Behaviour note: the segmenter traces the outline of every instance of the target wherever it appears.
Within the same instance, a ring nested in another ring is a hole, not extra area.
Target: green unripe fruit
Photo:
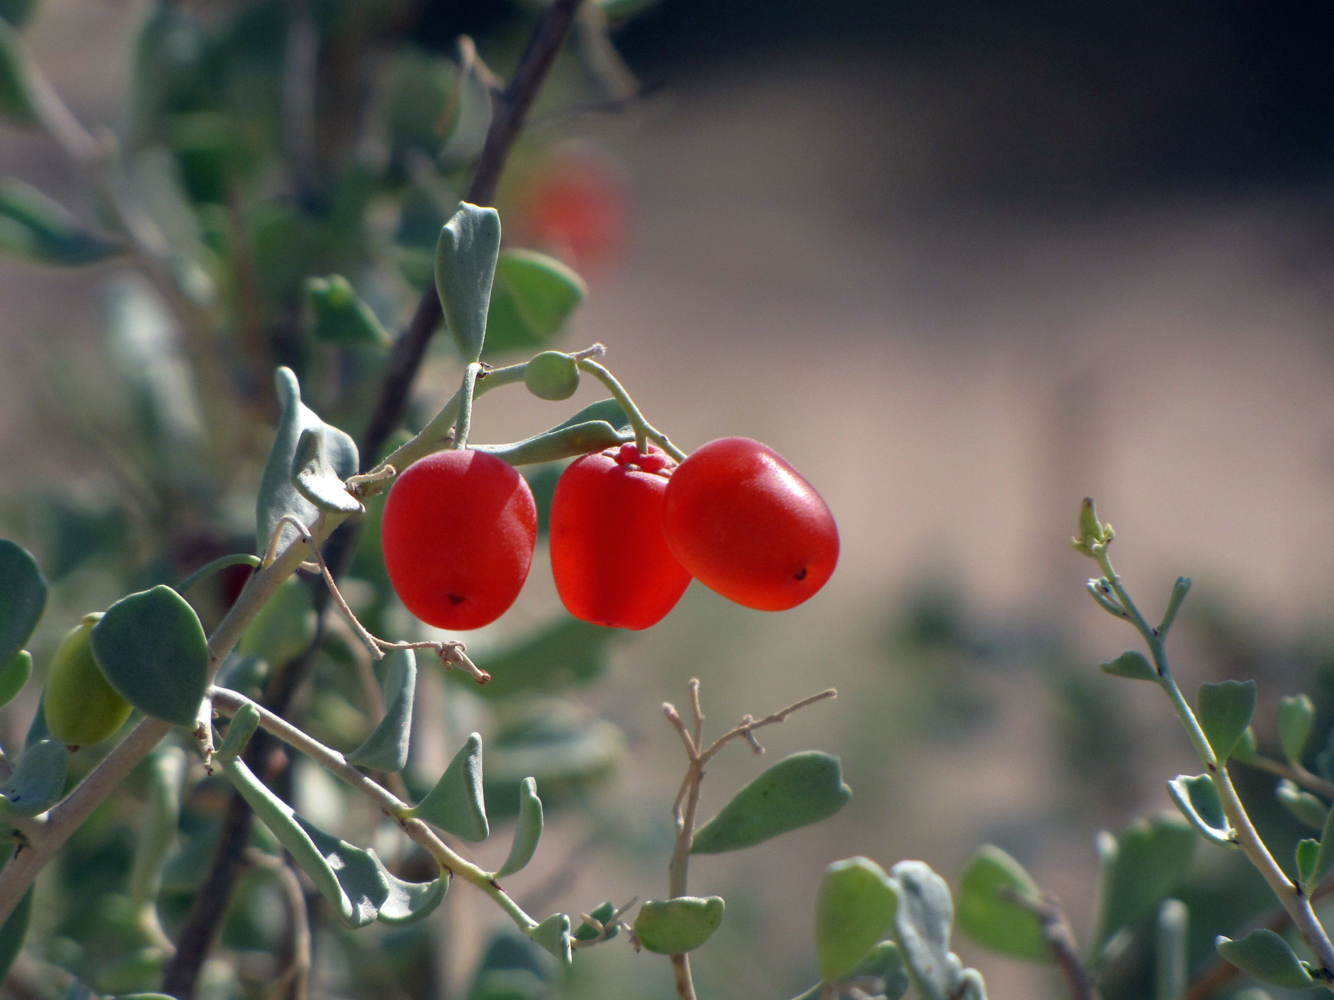
[[[94,658],[90,637],[91,629],[103,616],[97,613],[89,615],[63,639],[55,654],[43,694],[43,707],[47,727],[54,738],[67,745],[80,746],[96,744],[112,736],[127,721],[132,709],[131,704],[110,686]]]
[[[555,351],[547,351],[537,355],[528,362],[525,372],[525,383],[530,392],[542,399],[552,401],[564,400],[573,396],[579,386],[580,376],[576,361],[569,355]]]

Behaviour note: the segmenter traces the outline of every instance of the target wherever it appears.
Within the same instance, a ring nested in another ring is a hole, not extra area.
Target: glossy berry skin
[[[552,501],[550,536],[551,563],[558,593],[571,615],[593,624],[637,630],[656,624],[675,606],[690,582],[690,575],[669,551],[662,529],[663,498],[674,463],[652,446],[648,455],[641,455],[633,442],[620,447],[582,456],[561,474]]]
[[[43,712],[48,730],[55,739],[70,746],[85,746],[100,743],[115,734],[131,715],[132,705],[110,686],[94,657],[90,636],[92,628],[103,616],[98,613],[86,616],[83,623],[68,633],[58,647],[51,664],[43,694]]]
[[[417,461],[401,473],[387,495],[382,518],[381,539],[389,579],[404,605],[422,621],[445,630],[477,629],[496,620],[514,603],[527,577],[534,552],[537,526],[535,501],[526,482],[511,466],[489,454],[462,449],[439,452]]]
[[[712,441],[692,453],[673,473],[664,494],[663,526],[668,545],[682,565],[705,585],[743,606],[770,611],[785,610],[808,600],[825,584],[835,569],[840,545],[832,512],[812,486],[772,449],[752,439],[733,437]]]

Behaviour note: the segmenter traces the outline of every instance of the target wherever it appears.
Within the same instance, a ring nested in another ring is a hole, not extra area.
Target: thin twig
[[[705,763],[721,749],[727,742],[738,737],[748,737],[756,729],[769,725],[782,722],[793,713],[803,708],[820,701],[837,697],[837,689],[830,688],[801,700],[759,720],[755,720],[749,715],[745,716],[740,724],[722,735],[700,754],[700,763]]]
[[[1334,784],[1312,773],[1304,767],[1294,766],[1266,757],[1258,757],[1252,760],[1238,760],[1239,763],[1254,767],[1288,779],[1296,784],[1329,800],[1334,800]]]
[[[1035,897],[1003,887],[997,890],[998,895],[1033,914],[1042,924],[1044,941],[1060,969],[1074,1000],[1099,1000],[1099,994],[1080,957],[1077,943],[1064,915],[1055,902],[1045,897]]]

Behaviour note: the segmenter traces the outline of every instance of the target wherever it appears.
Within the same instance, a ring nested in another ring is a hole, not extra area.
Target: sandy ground
[[[656,706],[698,672],[719,723],[837,683],[845,697],[774,734],[773,753],[819,745],[853,751],[881,690],[895,691],[876,643],[894,603],[926,577],[953,581],[989,615],[1077,622],[1090,663],[1121,651],[1130,638],[1081,595],[1087,566],[1067,549],[1079,498],[1091,493],[1118,530],[1119,565],[1156,609],[1181,571],[1283,625],[1326,613],[1333,580],[1321,543],[1334,529],[1330,247],[1317,228],[1329,202],[1308,194],[1160,197],[1072,216],[950,201],[932,182],[932,164],[950,148],[933,136],[930,94],[920,77],[879,67],[815,62],[744,66],[676,88],[643,111],[606,128],[635,188],[635,242],[621,268],[597,279],[569,342],[607,341],[612,365],[647,411],[688,448],[725,433],[758,436],[781,450],[823,493],[838,516],[845,547],[838,575],[815,601],[782,618],[742,611],[693,590],[681,612],[633,646],[602,696],[649,761],[677,752]],[[697,865],[700,880],[764,886],[761,903],[729,910],[729,924],[763,931],[775,954],[807,949],[805,909],[825,862],[853,853],[926,857],[951,877],[987,830],[1047,811],[1052,727],[1034,680],[992,690],[1000,708],[987,731],[960,748],[904,749],[880,768],[860,757],[848,780],[864,791],[850,815],[725,870],[718,860]],[[0,267],[0,451],[8,468],[41,436],[23,406],[27,336],[67,335],[76,354],[90,327],[91,297],[84,277]],[[1092,865],[1089,829],[1046,850],[1035,866],[1059,886],[1081,928],[1090,920],[1081,867]],[[44,17],[36,40],[84,111],[100,112],[96,82],[77,64],[77,34]],[[761,954],[742,973],[701,964],[701,981],[737,996],[770,996],[781,987]],[[40,141],[0,136],[0,168],[66,184]],[[1162,769],[1126,816],[1168,804],[1157,781],[1190,765],[1169,731],[1161,737]],[[1034,995],[1035,981],[1013,965],[974,954],[999,997]],[[477,427],[498,438],[530,431],[536,409],[480,414]],[[81,19],[121,26],[125,10],[95,4]],[[754,769],[740,752],[717,772],[741,780]],[[535,579],[532,618],[551,601],[549,584]],[[597,879],[583,879],[568,904],[585,906]],[[706,624],[729,636],[708,648],[697,637]],[[655,794],[675,784],[642,768]],[[1166,726],[1146,698],[1134,708]]]

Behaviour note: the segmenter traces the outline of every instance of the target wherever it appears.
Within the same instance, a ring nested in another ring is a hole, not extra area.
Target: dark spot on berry
[[[466,599],[465,595],[453,594],[448,594],[448,600],[454,605],[461,605]]]
[[[803,567],[794,574],[794,580],[801,581],[806,578],[808,571],[806,567]]]

